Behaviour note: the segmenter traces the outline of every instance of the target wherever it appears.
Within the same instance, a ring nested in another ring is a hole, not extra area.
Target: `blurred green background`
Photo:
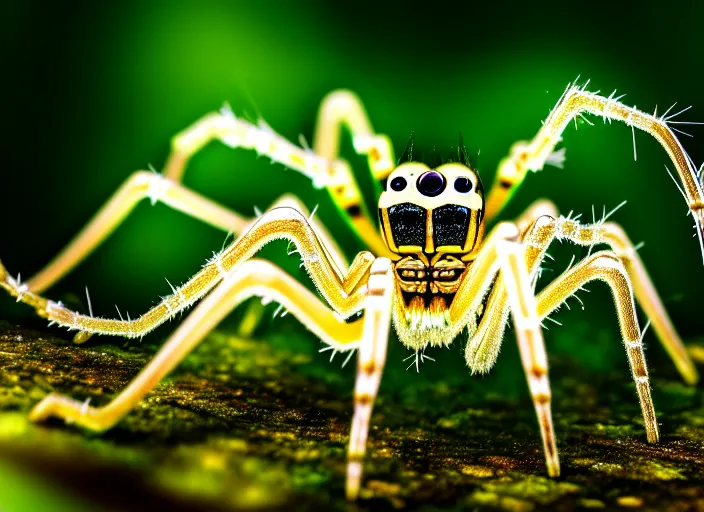
[[[704,120],[701,21],[704,15],[702,2],[634,2],[606,8],[561,2],[512,4],[500,2],[464,5],[436,2],[420,8],[403,3],[378,5],[373,2],[124,2],[108,4],[73,4],[27,1],[4,4],[0,23],[3,53],[0,230],[0,257],[10,271],[28,277],[55,255],[134,170],[163,166],[171,137],[204,114],[229,102],[236,114],[263,117],[274,129],[295,142],[301,133],[310,142],[319,100],[333,88],[350,88],[360,95],[377,130],[390,136],[399,155],[412,131],[419,146],[446,148],[456,143],[459,130],[488,188],[497,163],[516,140],[532,137],[571,79],[591,79],[590,90],[626,92],[625,102],[647,110],[694,105],[680,120]],[[664,151],[647,135],[636,132],[638,159],[634,162],[631,130],[623,125],[604,125],[597,118],[594,128],[584,124],[565,132],[566,167],[530,175],[504,215],[511,218],[539,197],[551,197],[561,209],[591,216],[592,204],[598,212],[629,201],[615,216],[635,242],[646,241],[641,254],[681,335],[688,340],[702,335],[701,295],[704,267],[684,201],[663,168],[669,162]],[[143,202],[113,236],[48,295],[86,311],[83,289],[89,287],[95,314],[114,316],[114,303],[134,317],[170,291],[164,277],[175,283],[186,281],[223,242],[224,234],[162,206]],[[244,151],[234,151],[216,142],[194,157],[185,177],[185,184],[246,215],[264,208],[282,193],[295,192],[331,226],[350,256],[363,248],[340,220],[326,193],[312,189],[306,178]],[[564,326],[546,334],[550,353],[570,354],[593,369],[627,369],[609,292],[597,283],[582,298],[587,306],[557,315]],[[478,382],[522,396],[524,382],[510,332],[494,378]],[[439,379],[450,372],[467,379],[460,341],[426,367],[421,379]],[[27,325],[40,325],[26,308],[0,296],[0,318]],[[389,361],[389,381],[401,383],[417,376],[404,372],[404,351],[394,345]],[[680,137],[695,162],[704,161],[703,126],[686,127],[696,138]],[[649,357],[655,372],[674,372],[651,333]],[[295,261],[287,261],[284,244],[273,244],[264,253],[304,279]],[[293,318],[263,324],[260,335],[277,330],[303,332]],[[346,138],[342,148],[368,189],[365,161],[355,156]],[[583,249],[556,248],[555,273],[567,266],[571,254],[584,255]],[[163,339],[173,326],[167,326],[153,336]],[[311,352],[319,347],[311,337]],[[228,325],[237,325],[237,312]]]
[[[591,78],[591,90],[627,92],[626,101],[648,110],[693,105],[681,120],[702,120],[704,113],[700,65],[703,46],[697,31],[704,12],[702,3],[640,3],[602,8],[556,3],[538,8],[531,3],[454,6],[440,2],[423,8],[402,4],[200,2],[124,2],[106,5],[17,2],[3,6],[3,103],[2,200],[0,204],[0,254],[9,271],[28,277],[54,256],[134,170],[163,165],[172,135],[227,101],[238,115],[261,116],[285,137],[310,139],[320,98],[334,88],[347,87],[361,95],[376,129],[391,136],[399,155],[413,130],[419,146],[445,148],[455,144],[460,130],[487,187],[497,163],[514,141],[533,135],[570,80]],[[646,241],[641,254],[680,332],[688,339],[702,333],[700,292],[704,270],[685,204],[664,169],[668,157],[652,138],[637,132],[638,160],[634,162],[630,128],[598,123],[566,131],[567,166],[530,175],[505,214],[511,217],[539,197],[552,197],[563,211],[575,210],[590,218],[592,205],[599,211],[629,201],[613,218],[624,225],[635,242]],[[88,285],[96,314],[114,315],[114,303],[134,316],[169,292],[164,276],[174,283],[185,281],[223,242],[224,234],[162,206],[144,202],[89,260],[49,292],[86,311],[83,290]],[[362,247],[340,220],[326,194],[312,189],[307,179],[246,151],[233,151],[216,142],[194,157],[185,177],[185,184],[240,212],[251,213],[286,192],[294,192],[332,226],[351,256]],[[594,364],[626,366],[619,345],[610,341],[619,336],[607,287],[596,284],[586,300],[586,312],[560,313],[565,326],[548,334],[549,350],[580,355]],[[30,323],[35,322],[28,309],[0,297],[3,318]],[[696,138],[680,137],[696,163],[704,160],[701,126],[686,127]],[[294,261],[286,261],[284,244],[275,244],[264,252],[303,278]],[[585,254],[582,249],[556,249],[555,271],[566,267],[571,254]],[[365,184],[365,162],[353,154],[348,139],[343,146]],[[295,320],[286,319],[283,328],[298,329]],[[657,347],[650,355],[664,360],[664,353]]]

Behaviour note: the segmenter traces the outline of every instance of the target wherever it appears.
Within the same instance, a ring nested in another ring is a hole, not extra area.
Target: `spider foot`
[[[362,462],[355,460],[349,460],[347,467],[346,496],[349,501],[354,501],[358,498],[360,489],[362,472]]]
[[[68,424],[75,424],[93,431],[101,431],[108,428],[112,425],[105,422],[104,415],[100,409],[89,406],[89,400],[84,402],[80,402],[70,398],[52,393],[47,396],[32,409],[29,415],[29,420],[36,423],[45,421],[52,417],[61,418]]]
[[[89,340],[93,335],[93,333],[84,331],[81,331],[75,335],[73,340],[74,344],[82,344]]]
[[[556,458],[555,460],[548,460],[546,466],[547,466],[547,470],[548,476],[552,478],[556,478],[560,476],[560,466],[559,462]]]

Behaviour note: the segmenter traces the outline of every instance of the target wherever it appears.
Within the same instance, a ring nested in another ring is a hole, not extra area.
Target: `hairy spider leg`
[[[333,269],[339,270],[338,275],[342,278],[345,271],[350,267],[347,258],[325,226],[318,218],[311,214],[299,198],[292,194],[284,194],[271,205],[269,209],[281,207],[287,207],[292,208],[300,212],[307,217],[321,242],[321,246],[333,265]],[[260,302],[253,302],[248,307],[238,327],[237,333],[244,338],[251,337],[261,321],[265,311],[264,305]],[[295,250],[288,253],[292,257],[296,252]],[[237,235],[240,233],[233,233]]]
[[[528,271],[525,267],[524,247],[518,242],[519,230],[515,224],[503,222],[495,227],[484,242],[460,287],[458,294],[462,293],[464,307],[469,311],[475,311],[492,285],[499,270],[506,275],[512,277],[515,284],[511,291],[510,299],[514,315],[514,324],[519,336],[519,346],[531,390],[537,398],[536,411],[541,428],[546,454],[551,454],[548,460],[548,473],[553,476],[559,474],[559,463],[555,441],[549,398],[550,389],[545,365],[545,372],[539,374],[537,370],[545,360],[543,339]],[[359,389],[371,389],[372,385],[379,386],[374,373],[382,371],[383,357],[380,353],[371,359],[362,359],[361,344],[357,385],[355,396],[361,407],[366,407],[365,402],[369,401],[367,417],[371,412],[374,395],[368,398]],[[348,467],[347,495],[349,499],[356,499],[362,472],[362,456],[364,449],[353,426]],[[468,324],[468,319],[456,314],[457,319],[454,323],[455,336]],[[398,292],[393,283],[387,282],[378,293],[386,301],[387,286]],[[394,308],[401,308],[402,299],[396,295],[389,305]],[[365,438],[369,420],[365,420],[360,429],[364,426]],[[390,315],[384,314],[385,321],[390,322]],[[365,366],[370,360],[376,366]],[[382,351],[382,344],[377,344],[378,351]]]
[[[390,316],[394,285],[393,268],[389,259],[379,258],[372,265],[367,287],[367,295],[364,305],[364,330],[359,346],[357,372],[354,394],[354,411],[348,448],[346,491],[348,499],[353,500],[357,498],[361,482],[366,445],[373,406],[376,398],[386,358],[390,323]]]
[[[493,283],[495,291],[497,286],[506,291],[514,321],[521,357],[536,411],[544,449],[548,474],[552,476],[560,475],[559,462],[550,408],[551,398],[544,345],[539,319],[553,310],[541,310],[536,304],[557,306],[589,280],[598,279],[606,281],[614,295],[621,329],[645,421],[648,442],[658,441],[658,435],[639,327],[629,278],[623,263],[611,252],[601,252],[582,262],[564,276],[578,276],[573,280],[558,280],[535,299],[529,262],[534,262],[555,236],[553,218],[543,216],[537,220],[529,242],[519,240],[519,230],[516,224],[500,223],[486,240],[489,246],[496,246],[495,251],[503,260],[501,271],[502,280]],[[497,275],[497,269],[488,258],[482,258],[483,247],[461,284],[450,307],[450,321],[457,333],[472,320]],[[564,220],[561,226],[561,236],[571,235],[581,242],[594,241],[595,230],[579,230],[579,222]],[[499,228],[505,232],[511,228],[516,232],[515,239],[509,234],[497,236]],[[495,306],[487,305],[485,316],[495,310]],[[486,331],[479,329],[477,336]]]
[[[559,216],[558,209],[554,202],[548,199],[539,199],[530,204],[529,206],[515,221],[521,234],[521,238],[525,238],[528,231],[537,219],[543,216],[550,216],[556,218]]]
[[[560,466],[551,410],[551,390],[548,374],[547,356],[530,275],[525,262],[525,248],[519,240],[517,234],[513,240],[500,241],[497,245],[497,251],[501,264],[501,272],[505,277],[505,289],[507,290],[522,364],[527,380],[539,424],[548,475],[556,478],[560,473]]]
[[[488,373],[496,362],[503,339],[509,315],[508,298],[503,282],[504,278],[500,273],[488,296],[482,310],[482,316],[475,332],[468,341],[465,347],[465,359],[472,373]],[[537,219],[544,216],[558,217],[558,211],[553,202],[545,199],[540,199],[531,204],[515,221],[521,235],[521,239],[525,240],[528,231]],[[537,266],[541,263],[544,256],[544,251],[536,260],[526,260],[529,270],[533,275]]]
[[[559,474],[559,461],[556,445],[550,405],[550,389],[545,361],[543,337],[536,311],[532,284],[528,278],[530,273],[525,264],[525,247],[519,242],[520,230],[516,224],[509,222],[501,222],[492,229],[461,282],[450,307],[448,337],[454,338],[469,324],[474,322],[473,316],[481,307],[485,297],[494,287],[498,272],[510,279],[509,288],[509,299],[514,316],[513,321],[517,336],[521,358],[534,402],[544,448],[548,473],[552,476]],[[399,308],[396,299],[394,307]],[[397,309],[396,314],[403,313]]]
[[[385,135],[375,133],[361,100],[356,94],[348,90],[337,90],[328,94],[323,100],[319,110],[313,143],[313,151],[331,161],[339,161],[339,143],[341,139],[341,129],[344,124],[352,136],[353,146],[357,154],[366,155],[375,186],[375,196],[379,197],[382,191],[382,185],[396,166],[393,147],[389,138]],[[334,201],[348,216],[354,228],[370,249],[376,254],[383,255],[392,259],[398,259],[397,255],[389,251],[380,234],[375,215],[370,215],[357,185],[354,182],[354,188],[328,187]]]
[[[507,320],[509,316],[508,297],[503,285],[503,276],[498,274],[496,283],[489,294],[483,309],[483,316],[477,327],[476,331],[468,341],[465,348],[465,359],[472,373],[488,373],[494,365],[498,356],[503,339]],[[529,235],[529,231],[538,219],[544,216],[555,218],[559,216],[557,207],[550,200],[538,200],[529,207],[516,221],[521,233],[521,238],[525,242]],[[528,255],[533,257],[527,260],[528,267],[534,277],[540,271],[539,267],[546,256],[547,246],[540,253],[533,250],[528,251]]]
[[[38,423],[52,417],[57,417],[95,431],[102,431],[110,428],[122,419],[129,411],[191,352],[219,322],[244,300],[254,296],[267,297],[283,305],[310,330],[324,342],[342,351],[356,349],[363,336],[362,319],[347,324],[338,318],[319,298],[282,270],[266,260],[252,259],[243,263],[226,277],[188,316],[149,363],[131,382],[128,386],[104,407],[92,407],[83,402],[53,393],[48,395],[31,410],[29,419]],[[364,291],[357,291],[357,295],[364,296]]]
[[[156,173],[147,171],[139,171],[132,174],[88,223],[56,257],[27,282],[29,289],[37,293],[41,293],[66,275],[84,259],[116,229],[142,199],[149,198],[153,204],[159,201],[174,209],[222,230],[231,232],[236,236],[244,232],[256,219],[246,218],[191,190]],[[344,271],[347,267],[347,260],[322,223],[313,217],[310,222],[321,240],[335,266]],[[285,195],[278,199],[270,208],[281,206],[290,206],[307,215],[306,207],[293,195]]]
[[[522,141],[513,145],[509,155],[500,162],[496,177],[488,195],[485,213],[487,221],[494,218],[508,202],[525,177],[528,171],[540,171],[548,161],[568,124],[583,113],[588,113],[600,116],[604,119],[621,121],[632,127],[645,131],[657,140],[664,148],[674,165],[682,185],[682,191],[696,224],[697,232],[704,257],[704,194],[698,179],[697,170],[669,125],[666,116],[658,117],[645,113],[633,107],[628,107],[612,96],[606,97],[586,91],[584,87],[580,87],[570,84],[533,139],[529,142]]]
[[[650,383],[642,345],[641,332],[639,328],[628,276],[620,260],[612,252],[604,251],[595,254],[579,263],[554,281],[534,299],[532,293],[532,286],[524,260],[520,260],[526,273],[524,279],[518,280],[527,287],[533,300],[530,310],[537,305],[536,322],[540,327],[540,319],[544,318],[587,282],[597,279],[607,282],[612,290],[616,304],[621,329],[644,420],[647,440],[652,444],[659,441],[658,427],[650,390]],[[547,376],[547,360],[542,336],[538,345],[528,336],[522,335],[521,330],[517,328],[517,334],[523,365],[527,375],[532,398],[538,415],[548,474],[554,477],[560,474],[557,450],[555,442],[552,421],[546,423],[549,418],[551,398],[549,382]],[[515,321],[516,300],[511,300],[512,289],[515,287],[516,277],[506,274],[505,283],[511,305],[511,311]]]
[[[537,307],[539,318],[543,319],[578,291],[587,282],[597,279],[606,282],[612,291],[619,321],[620,328],[644,420],[647,440],[652,443],[657,442],[659,437],[642,342],[642,336],[638,323],[630,280],[626,269],[620,258],[611,251],[604,251],[593,255],[565,272],[537,295]],[[486,306],[486,312],[476,332],[467,346],[480,347],[484,344],[494,344],[494,347],[483,347],[484,356],[493,359],[488,368],[493,365],[501,340],[492,328],[497,328],[501,337],[505,328],[498,322],[505,322],[509,308],[505,303],[510,277],[504,276],[497,280],[493,294]],[[523,243],[526,250],[525,258],[526,268],[530,269],[544,252],[545,248],[555,236],[556,219],[541,216],[536,222],[533,232]],[[592,226],[580,226],[574,221],[575,223],[562,228],[562,234],[571,233],[573,238],[585,245],[585,240],[594,238],[598,231]],[[485,361],[478,361],[468,357],[468,364],[479,364],[487,366]],[[536,404],[550,397],[533,395]],[[546,451],[546,460],[552,456],[552,451]],[[467,300],[463,297],[456,297],[455,301]],[[458,308],[457,315],[463,313]],[[548,472],[551,464],[548,459]],[[495,297],[500,297],[495,301],[491,301]]]
[[[548,214],[534,219],[534,228],[524,233],[524,240],[529,246],[527,264],[534,276],[545,255],[545,251],[555,239],[565,239],[577,244],[587,246],[598,244],[606,244],[621,261],[628,274],[637,300],[652,323],[657,337],[673,361],[685,382],[692,385],[697,383],[699,379],[698,373],[680,337],[677,333],[647,272],[633,244],[619,225],[611,222],[581,225],[577,220],[561,218]],[[498,284],[488,298],[485,314],[476,333],[466,346],[465,356],[472,371],[483,373],[488,372],[495,362],[503,336],[508,310],[506,294]],[[529,212],[521,218],[546,211],[540,208]],[[504,279],[499,275],[497,284]]]
[[[650,382],[642,342],[642,334],[638,324],[631,286],[628,274],[620,258],[610,251],[601,251],[580,262],[557,278],[538,294],[537,299],[539,317],[544,318],[562,304],[586,283],[595,280],[603,280],[611,288],[616,306],[621,331],[633,379],[635,383],[645,426],[647,442],[656,444],[659,439],[657,420],[651,395]]]
[[[257,125],[237,117],[227,108],[208,114],[172,138],[172,148],[164,169],[164,175],[174,181],[181,181],[186,166],[190,158],[211,141],[219,140],[230,147],[250,149],[306,176],[312,180],[314,187],[327,189],[333,201],[350,223],[352,228],[375,254],[394,257],[383,242],[377,227],[364,206],[363,197],[349,163],[338,156],[340,128],[344,123],[352,131],[355,150],[360,154],[368,154],[371,171],[380,176],[390,173],[394,166],[391,144],[387,137],[373,134],[370,124],[360,102],[353,93],[346,91],[336,91],[327,96],[322,103],[315,133],[313,150],[296,146],[274,131],[262,121]]]
[[[360,310],[364,296],[354,292],[362,287],[374,257],[370,252],[360,252],[344,276],[340,277],[334,269],[317,235],[305,216],[292,208],[281,207],[268,211],[246,232],[224,250],[208,261],[199,272],[183,285],[172,290],[173,294],[163,298],[160,303],[138,318],[125,320],[106,319],[80,314],[65,307],[61,304],[38,296],[16,281],[2,267],[0,285],[17,299],[34,307],[39,315],[61,326],[80,331],[76,336],[76,342],[85,341],[90,333],[121,336],[132,338],[142,337],[181,311],[189,307],[211,290],[235,268],[250,258],[267,243],[276,239],[288,239],[296,245],[305,267],[317,289],[338,315],[346,319]]]

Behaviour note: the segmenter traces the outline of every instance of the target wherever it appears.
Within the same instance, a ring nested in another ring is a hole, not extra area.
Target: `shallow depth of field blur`
[[[296,143],[301,135],[310,142],[318,103],[331,89],[350,88],[361,96],[375,129],[390,136],[399,156],[413,131],[417,146],[444,149],[457,144],[459,131],[488,189],[497,163],[515,141],[532,136],[570,81],[591,79],[590,90],[626,92],[625,102],[651,112],[694,105],[680,120],[704,121],[701,22],[704,4],[645,2],[604,10],[556,2],[538,9],[533,3],[457,7],[440,3],[422,9],[400,4],[380,7],[371,2],[351,3],[138,2],[129,0],[111,5],[26,2],[3,6],[1,38],[3,53],[0,207],[0,257],[9,271],[29,277],[56,254],[133,171],[163,166],[172,136],[206,113],[229,103],[235,114],[262,118],[274,129]],[[686,340],[702,337],[701,293],[704,265],[684,201],[666,171],[667,155],[649,135],[636,133],[636,162],[630,128],[591,118],[595,125],[571,126],[564,135],[567,161],[564,170],[549,168],[530,176],[505,212],[505,219],[516,215],[537,198],[550,197],[565,212],[582,213],[585,220],[628,200],[612,218],[623,225],[634,242],[646,242],[640,253],[679,331]],[[135,317],[169,292],[165,277],[174,284],[186,281],[223,242],[225,234],[146,200],[84,264],[49,291],[48,295],[85,308],[84,287],[89,287],[95,314],[113,317],[115,304]],[[250,153],[213,143],[191,160],[184,184],[242,213],[253,214],[255,206],[263,210],[281,194],[294,192],[327,223],[350,256],[364,248],[339,218],[325,191],[314,190],[303,176]],[[581,297],[586,304],[555,316],[564,325],[546,333],[549,354],[571,354],[593,373],[622,369],[624,382],[629,378],[611,299],[605,285],[595,284]],[[425,364],[420,376],[404,370],[405,351],[394,343],[381,393],[420,380],[467,376],[461,340],[448,349],[427,352],[438,361]],[[475,381],[504,395],[523,397],[527,395],[512,332],[508,333],[494,376]],[[0,320],[43,329],[28,309],[0,295]],[[308,338],[313,353],[320,344],[291,317],[271,322],[269,313],[257,336],[281,331]],[[695,137],[679,136],[695,163],[704,162],[704,126],[682,126]],[[652,333],[646,338],[653,377],[673,369]],[[273,244],[263,253],[305,280],[296,262],[286,257],[285,244]],[[550,277],[567,267],[572,254],[586,255],[586,249],[556,247]],[[342,153],[352,161],[364,189],[371,190],[364,159],[355,156],[346,136]],[[342,372],[352,385],[353,364],[342,370],[320,355],[320,372]],[[174,326],[170,324],[155,333],[151,341],[158,344]],[[237,329],[238,312],[222,328]],[[376,198],[367,197],[372,212]]]
[[[456,10],[448,6],[429,12],[397,7],[309,5],[244,6],[226,2],[180,3],[124,3],[119,7],[62,7],[29,3],[12,7],[3,31],[5,56],[3,91],[2,258],[9,270],[29,276],[61,248],[134,170],[163,165],[171,137],[201,116],[228,101],[237,115],[262,116],[273,128],[296,142],[300,133],[310,141],[318,103],[327,92],[343,86],[359,93],[376,129],[391,136],[400,155],[412,131],[419,146],[445,148],[456,144],[460,131],[487,186],[491,182],[496,164],[515,140],[532,136],[570,80],[591,78],[591,90],[626,92],[625,101],[651,111],[667,109],[672,103],[693,107],[681,120],[704,119],[704,108],[697,66],[701,41],[685,25],[700,17],[702,7],[672,12],[670,21],[659,11],[629,9],[610,13],[563,12],[565,5],[555,6],[552,17],[524,6],[495,12],[487,8]],[[592,204],[599,211],[629,200],[615,218],[624,225],[635,242],[646,241],[642,255],[683,334],[696,332],[697,289],[704,273],[683,200],[666,173],[667,156],[654,140],[637,132],[638,160],[634,162],[631,129],[621,125],[605,126],[597,119],[594,127],[569,128],[565,136],[567,167],[530,175],[506,214],[515,214],[538,197],[551,197],[563,211],[575,210],[590,218]],[[137,313],[165,293],[164,276],[173,282],[185,279],[223,242],[223,234],[161,206],[152,208],[145,202],[88,262],[55,288],[54,295],[90,287],[95,308],[111,315],[114,303]],[[263,208],[284,192],[295,192],[333,226],[341,226],[325,193],[312,190],[307,179],[245,151],[235,152],[215,142],[192,160],[184,180],[188,186],[244,213]],[[696,163],[704,160],[704,149],[697,138],[680,137]],[[678,27],[670,36],[639,38],[639,27]],[[362,248],[348,232],[337,231],[350,254]],[[363,159],[351,157],[363,184],[366,178]],[[608,296],[600,290],[590,306],[593,311]],[[701,136],[701,126],[681,127]]]

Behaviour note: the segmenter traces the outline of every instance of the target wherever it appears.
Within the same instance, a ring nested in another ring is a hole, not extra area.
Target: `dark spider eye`
[[[454,187],[456,191],[462,193],[466,193],[472,190],[472,182],[466,177],[457,177],[454,183]]]
[[[432,170],[424,173],[417,179],[417,188],[420,193],[428,197],[436,197],[445,189],[446,181],[444,176],[436,171]]]
[[[393,179],[390,184],[390,188],[395,191],[401,191],[405,189],[407,185],[407,180],[400,176]]]

